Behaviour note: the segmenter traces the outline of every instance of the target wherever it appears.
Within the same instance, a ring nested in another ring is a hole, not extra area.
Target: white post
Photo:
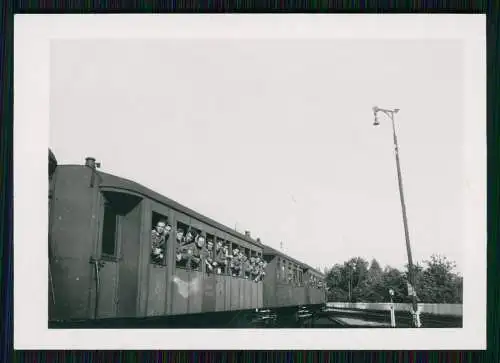
[[[395,314],[394,305],[392,297],[394,293],[395,292],[391,289],[389,290],[390,296],[390,309],[391,327],[393,328],[397,327],[396,326]]]
[[[395,315],[394,306],[394,305],[391,301],[391,307],[390,305],[391,311],[391,327],[395,328],[396,326]]]

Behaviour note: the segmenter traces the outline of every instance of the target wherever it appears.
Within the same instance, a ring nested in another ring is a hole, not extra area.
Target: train
[[[233,311],[269,311],[269,309],[316,307],[324,306],[326,302],[325,276],[320,271],[265,244],[247,231],[241,233],[199,213],[136,182],[101,171],[94,157],[86,157],[84,165],[59,164],[53,152],[49,148],[49,228],[48,232],[49,274],[49,322],[110,320],[123,318],[132,319],[218,313]]]

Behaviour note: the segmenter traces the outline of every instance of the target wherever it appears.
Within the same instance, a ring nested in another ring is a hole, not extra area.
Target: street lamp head
[[[374,124],[372,125],[377,126],[379,125],[378,117],[377,119],[377,113],[379,110],[380,109],[376,106],[375,106],[371,109],[373,110],[374,118]]]
[[[389,293],[392,297],[394,294],[394,290],[393,289],[389,289]]]

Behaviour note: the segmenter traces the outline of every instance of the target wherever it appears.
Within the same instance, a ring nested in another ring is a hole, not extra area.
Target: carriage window
[[[231,276],[236,277],[241,276],[242,270],[243,258],[242,258],[244,254],[243,249],[238,246],[238,245],[234,243],[231,245],[231,249],[232,253],[230,259],[230,270]]]
[[[229,248],[224,239],[220,238],[216,238],[216,241],[214,249],[214,260],[215,272],[218,274],[227,274],[228,272],[227,266],[228,264]]]
[[[205,253],[204,260],[205,258],[206,272],[209,273],[216,273],[217,271],[217,265],[218,265],[215,260],[215,239],[214,235],[207,233],[206,236]]]
[[[280,276],[280,280],[285,281],[286,281],[286,264],[285,260],[281,260],[281,267]]]
[[[171,226],[168,222],[168,218],[157,213],[153,212],[152,217],[151,244],[151,263],[162,265],[166,265],[167,258],[166,260],[167,243],[169,239],[171,232]]]
[[[201,262],[203,255],[203,250],[205,247],[205,237],[200,230],[190,227],[180,222],[178,222],[176,233],[176,266],[179,268],[185,268],[189,270],[199,270],[201,266]]]
[[[112,207],[112,206],[106,203],[104,207],[104,219],[103,223],[102,244],[102,253],[108,255],[115,256],[116,252],[116,231],[118,214],[116,212]]]

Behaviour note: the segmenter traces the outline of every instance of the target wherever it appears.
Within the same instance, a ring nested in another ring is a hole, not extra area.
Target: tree
[[[457,267],[454,262],[450,261],[445,257],[437,255],[432,255],[429,260],[424,261],[425,266],[418,264],[414,265],[415,283],[416,292],[420,302],[431,303],[462,303],[462,278],[452,271]],[[408,265],[406,265],[405,280],[408,276]]]
[[[386,292],[389,291],[385,288],[383,280],[383,271],[380,265],[376,259],[373,259],[365,277],[361,282],[355,289],[355,295],[357,300],[365,302],[380,302],[386,300]]]
[[[425,299],[426,301],[436,303],[462,303],[462,287],[463,281],[460,276],[453,272],[456,266],[454,262],[450,261],[445,257],[437,255],[432,255],[429,260],[425,261],[426,267],[422,274],[423,279],[420,284],[422,289],[426,294]]]
[[[326,274],[329,301],[343,302],[347,301],[358,302],[389,302],[389,288],[394,290],[393,302],[411,302],[411,296],[408,296],[408,266],[402,271],[388,266],[383,269],[375,258],[369,263],[361,257],[354,257],[343,263],[334,265]],[[455,263],[437,255],[432,255],[428,261],[424,261],[423,265],[418,263],[414,265],[415,285],[418,301],[424,303],[462,303],[463,287],[463,278],[454,272]]]
[[[328,289],[328,301],[344,302],[348,301],[348,293],[344,288],[346,284],[345,283],[343,268],[343,266],[339,264],[336,264],[327,272],[326,277],[326,282]]]

